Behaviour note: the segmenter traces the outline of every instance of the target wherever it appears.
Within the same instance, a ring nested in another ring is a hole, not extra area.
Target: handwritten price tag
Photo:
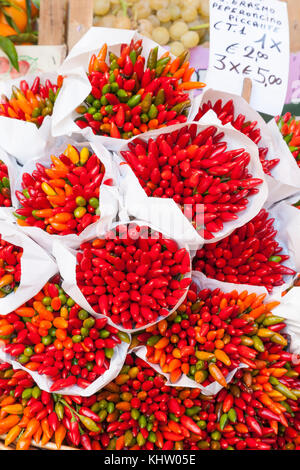
[[[281,114],[288,86],[289,64],[289,32],[287,8],[286,3],[275,0],[258,0],[254,1],[232,0],[210,0],[210,48],[209,69],[206,81],[209,87],[241,95],[244,78],[250,78],[253,85],[250,105],[258,111],[273,115]]]

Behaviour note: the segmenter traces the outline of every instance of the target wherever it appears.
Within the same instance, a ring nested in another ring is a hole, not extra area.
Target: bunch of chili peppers
[[[19,88],[15,86],[12,87],[12,96],[9,98],[2,94],[0,106],[0,116],[3,116],[16,119],[34,123],[39,127],[42,125],[46,116],[51,116],[53,112],[53,108],[58,95],[63,83],[63,77],[59,76],[55,85],[50,80],[46,80],[44,85],[41,84],[40,77],[36,77],[31,87],[25,79],[20,82]]]
[[[58,157],[51,155],[52,164],[49,169],[37,162],[36,167],[32,174],[24,173],[22,177],[22,191],[16,191],[16,195],[22,208],[16,210],[14,214],[20,226],[32,226],[40,228],[50,234],[66,235],[71,234],[80,234],[85,228],[99,219],[99,191],[105,172],[105,168],[96,155],[91,153],[85,146],[80,152],[72,145],[68,145],[66,151]],[[106,180],[106,184],[110,185],[112,180]]]
[[[282,254],[282,248],[276,240],[276,236],[277,232],[274,227],[274,219],[269,217],[268,212],[263,208],[256,217],[243,226],[235,230],[232,234],[218,242],[206,245],[197,251],[193,264],[194,269],[203,272],[207,276],[223,282],[265,286],[270,293],[273,288],[284,284],[284,276],[293,276],[297,272],[281,264],[288,260],[290,256]]]
[[[5,435],[5,446],[9,446],[16,441],[16,450],[28,450],[32,441],[45,447],[52,439],[59,450],[64,442],[73,447],[80,447],[87,450],[92,450],[91,442],[94,434],[98,434],[101,430],[99,423],[99,417],[89,408],[97,399],[96,394],[89,398],[62,396],[41,391],[34,383],[28,373],[22,370],[12,371],[10,364],[0,364],[0,390],[0,433]],[[90,416],[95,417],[94,421]]]
[[[128,150],[120,152],[125,160],[130,165],[148,196],[167,198],[171,198],[180,205],[186,217],[190,220],[197,231],[206,239],[214,239],[214,234],[223,230],[225,223],[234,221],[238,219],[238,213],[246,210],[249,201],[249,197],[259,192],[258,186],[264,181],[252,177],[248,170],[250,155],[242,149],[227,150],[227,143],[223,141],[224,133],[217,134],[217,127],[211,126],[199,132],[196,124],[193,124],[168,134],[161,134],[157,137],[146,142],[139,138],[128,144]]]
[[[197,121],[201,119],[209,110],[213,110],[217,115],[223,125],[230,123],[235,129],[241,132],[252,140],[257,146],[261,140],[261,131],[257,126],[257,121],[246,121],[246,116],[242,114],[236,115],[233,100],[230,100],[223,105],[221,98],[213,105],[210,100],[201,106],[194,120]],[[279,163],[280,159],[266,160],[269,149],[267,148],[259,147],[259,157],[263,167],[264,172],[270,176],[272,169]]]
[[[161,316],[167,316],[184,295],[192,279],[182,277],[190,271],[190,255],[184,247],[180,249],[175,241],[164,237],[161,233],[153,232],[148,228],[132,224],[117,226],[115,230],[107,233],[104,239],[97,239],[91,242],[83,243],[77,255],[77,285],[95,311],[111,318],[114,323],[127,329],[138,328],[154,322]]]
[[[300,167],[300,120],[298,120],[294,117],[288,111],[284,116],[280,117],[278,116],[275,118],[281,133],[290,150],[292,154],[296,160],[299,167]]]
[[[0,160],[0,207],[9,207],[12,205],[10,188],[10,184],[8,172],[8,169],[4,162]]]
[[[21,259],[23,252],[23,248],[14,245],[2,239],[1,234],[0,235],[0,299],[11,293],[17,289],[19,285],[21,277]]]
[[[190,100],[187,91],[204,87],[203,83],[190,81],[194,69],[189,67],[189,62],[186,61],[186,53],[173,60],[173,62],[168,51],[158,59],[158,46],[151,50],[147,60],[142,56],[142,40],[131,41],[130,45],[122,44],[119,57],[113,53],[109,52],[109,66],[107,62],[107,44],[103,45],[98,55],[93,55],[90,62],[88,75],[92,88],[90,95],[86,98],[85,103],[76,110],[82,116],[76,120],[77,125],[82,129],[90,127],[96,135],[107,135],[111,137],[127,139],[147,131],[178,123],[186,122],[186,111],[190,106]]]
[[[289,354],[284,352],[280,345],[272,345],[261,360],[256,360],[256,370],[239,370],[231,384],[213,397],[202,395],[199,389],[176,388],[165,385],[165,380],[143,361],[132,355],[127,356],[123,369],[117,378],[98,393],[88,398],[50,394],[39,390],[24,371],[12,371],[8,364],[0,365],[0,373],[4,378],[0,382],[0,433],[6,433],[5,445],[9,446],[12,442],[17,441],[17,449],[29,448],[32,439],[44,445],[54,438],[58,449],[64,443],[73,447],[89,450],[157,450],[196,450],[255,449],[259,450],[282,449],[300,449],[299,433],[300,427],[299,398],[300,394],[299,366],[294,367]],[[22,383],[28,388],[20,387],[17,383]],[[17,385],[15,390],[11,389],[12,384]]]
[[[272,314],[272,309],[279,305],[279,302],[264,303],[265,295],[248,294],[246,290],[239,294],[236,290],[226,294],[219,289],[212,290],[204,289],[197,293],[196,285],[191,287],[186,300],[172,316],[149,328],[138,336],[139,342],[147,345],[147,357],[150,363],[159,364],[162,372],[170,374],[170,381],[175,384],[183,374],[205,386],[216,380],[223,387],[227,387],[226,378],[230,371],[238,367],[242,363],[251,368],[255,368],[255,360],[259,354],[265,351],[269,344],[279,345],[283,348],[287,346],[287,339],[279,333],[286,326],[283,319]]]
[[[51,378],[52,384],[49,390],[56,391],[75,385],[85,388],[102,375],[109,367],[116,346],[123,340],[129,341],[127,335],[119,333],[117,329],[108,325],[106,318],[95,319],[67,296],[55,279],[51,282],[46,284],[42,291],[24,305],[8,315],[1,318],[0,334],[5,341],[4,351],[28,369]]]

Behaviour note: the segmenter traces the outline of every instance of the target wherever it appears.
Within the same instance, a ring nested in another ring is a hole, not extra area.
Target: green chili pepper
[[[170,61],[170,57],[165,57],[165,58],[158,60],[156,66],[156,76],[160,76],[163,72],[166,66],[169,62]]]
[[[157,46],[151,50],[148,57],[147,66],[150,70],[155,69],[157,64],[158,50],[158,46]]]
[[[165,93],[163,88],[160,88],[155,98],[154,104],[157,106],[161,104],[164,104],[165,100]]]
[[[135,50],[132,50],[129,55],[130,58],[133,65],[135,65],[137,59],[137,55]]]
[[[150,346],[154,346],[161,338],[161,336],[155,335],[151,337],[147,340],[147,345]]]
[[[147,93],[145,97],[142,101],[141,104],[142,112],[147,114],[151,106],[152,102],[152,95],[151,93]]]
[[[24,216],[22,216],[14,212],[13,215],[20,220],[26,220],[26,217]]]
[[[155,443],[157,439],[156,436],[156,434],[152,431],[151,430],[148,437],[148,441],[152,443]]]
[[[101,422],[103,422],[106,418],[108,414],[106,410],[101,410],[98,415],[99,415],[100,421]]]
[[[129,99],[127,103],[129,107],[133,108],[139,104],[141,100],[141,95],[139,94],[135,94],[137,95],[134,95]]]
[[[283,384],[279,383],[278,385],[275,385],[275,389],[281,393],[281,394],[285,396],[289,399],[297,401],[298,399],[298,397],[290,390],[285,386]]]
[[[259,337],[255,335],[256,336],[252,336],[253,344],[254,348],[259,352],[264,352],[265,348],[264,349],[264,345],[262,341]]]
[[[157,107],[153,104],[151,104],[148,114],[150,119],[155,119],[157,117],[158,113]]]
[[[118,335],[117,335],[121,341],[126,342],[124,343],[130,344],[130,338],[128,334],[123,332],[118,332]]]
[[[55,412],[57,416],[60,421],[63,419],[64,415],[64,407],[62,403],[58,402],[55,405]]]
[[[265,326],[269,326],[284,322],[285,320],[284,318],[276,316],[269,316],[268,318],[267,316],[263,322],[263,323]]]
[[[186,415],[191,417],[192,416],[196,415],[201,409],[202,408],[198,406],[194,406],[192,407],[187,409],[185,413],[186,413]]]
[[[171,110],[176,112],[177,114],[181,114],[184,110],[186,108],[189,106],[190,106],[190,100],[186,100],[186,101],[176,104]]]
[[[38,399],[41,395],[41,391],[39,387],[37,386],[35,386],[32,390],[32,397],[36,399]]]
[[[237,419],[237,417],[236,410],[233,408],[231,408],[228,413],[228,419],[233,423],[235,423]]]
[[[136,439],[137,439],[137,444],[141,447],[145,444],[146,440],[145,439],[141,433],[142,432],[139,432]]]
[[[79,414],[78,415],[78,416],[81,422],[89,431],[94,432],[99,432],[100,430],[100,429],[95,422],[91,419],[87,417],[83,416]]]
[[[2,183],[5,188],[10,188],[10,183],[8,178],[7,177],[3,177],[2,179]]]
[[[178,56],[179,60],[179,69],[182,66],[186,59],[188,54],[188,51],[186,50],[183,52]]]
[[[129,430],[128,429],[125,433],[124,438],[124,443],[125,447],[129,447],[131,444],[134,436],[133,435],[131,431]]]
[[[33,389],[32,388],[28,388],[24,390],[23,389],[22,395],[22,399],[24,400],[28,400],[32,397],[32,393]]]
[[[225,427],[228,421],[228,415],[229,414],[225,413],[221,416],[220,421],[220,428],[222,431]]]
[[[147,420],[145,416],[143,415],[142,414],[139,418],[138,422],[141,429],[145,428],[147,425]]]

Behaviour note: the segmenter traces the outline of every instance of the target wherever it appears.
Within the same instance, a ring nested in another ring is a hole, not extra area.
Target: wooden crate
[[[65,58],[67,53],[74,45],[86,32],[93,25],[93,0],[41,0],[39,23],[39,32],[38,45],[30,46],[16,46],[19,57],[19,61],[20,73],[13,69],[4,53],[0,52],[0,80],[6,80],[30,73],[55,72]]]

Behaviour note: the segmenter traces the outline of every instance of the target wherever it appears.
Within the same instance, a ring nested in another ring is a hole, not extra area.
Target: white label
[[[275,0],[210,0],[210,50],[209,69],[207,77],[207,85],[212,88],[241,95],[245,78],[251,78],[253,87],[250,104],[255,110],[272,115],[281,114],[287,92],[289,68],[289,32],[287,8],[286,3]]]

